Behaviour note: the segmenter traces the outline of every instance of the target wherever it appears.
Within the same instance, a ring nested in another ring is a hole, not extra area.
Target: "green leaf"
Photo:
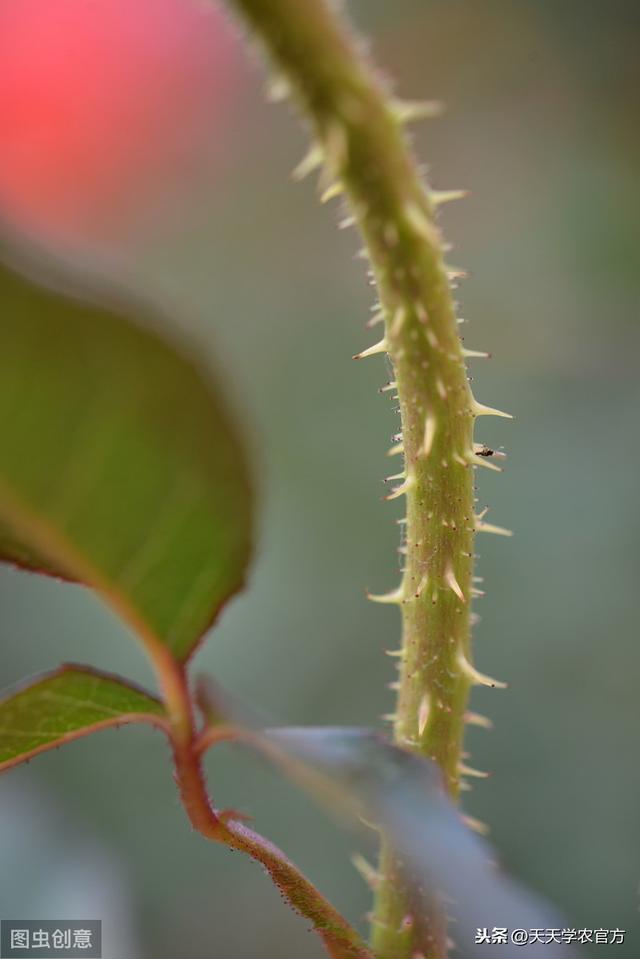
[[[203,377],[197,365],[159,337],[153,328],[156,318],[127,303],[125,311],[84,303],[37,286],[0,264],[0,525],[9,532],[0,535],[1,556],[24,566],[83,581],[96,588],[149,645],[163,643],[179,661],[188,657],[227,599],[242,586],[250,549],[251,503],[246,458],[218,390]]]
[[[20,541],[9,528],[0,525],[0,560],[10,564],[20,569],[49,576],[67,581],[74,581],[72,576],[64,571],[59,564],[54,564],[47,558],[38,554],[33,548]]]
[[[115,676],[86,667],[68,664],[54,671],[28,680],[7,694],[0,702],[0,770],[16,765],[42,752],[87,735],[96,730],[128,723],[147,722],[164,728],[165,711],[161,702],[144,690]]]

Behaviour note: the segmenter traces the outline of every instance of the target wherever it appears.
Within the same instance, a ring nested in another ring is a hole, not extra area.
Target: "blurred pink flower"
[[[0,0],[0,216],[40,239],[73,244],[118,244],[152,224],[177,205],[220,154],[240,74],[233,34],[216,5],[202,0]]]

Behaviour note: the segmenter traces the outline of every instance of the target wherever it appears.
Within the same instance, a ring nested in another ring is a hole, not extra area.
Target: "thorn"
[[[274,103],[282,102],[290,96],[291,88],[289,81],[286,77],[281,75],[273,77],[269,80],[266,86],[266,97],[269,102]]]
[[[490,829],[488,825],[481,821],[473,817],[466,815],[462,815],[462,820],[471,830],[481,835],[485,836],[490,833]]]
[[[395,336],[399,335],[407,319],[407,309],[403,306],[401,306],[395,311],[391,327],[391,335],[395,337]]]
[[[492,524],[484,523],[479,515],[475,519],[475,532],[482,532],[491,533],[499,536],[508,537],[513,536],[513,531]]]
[[[469,272],[461,268],[452,267],[446,264],[444,267],[447,274],[449,280],[464,279],[469,278]]]
[[[493,722],[487,717],[475,712],[467,711],[464,715],[464,721],[469,725],[474,726],[488,730],[495,728]]]
[[[365,325],[367,328],[371,328],[385,320],[385,314],[383,310],[378,310],[371,318],[367,320]]]
[[[470,195],[470,191],[466,190],[433,190],[429,192],[429,198],[432,204],[436,207],[450,202],[466,198]]]
[[[339,221],[338,226],[338,230],[345,230],[350,228],[356,225],[356,218],[351,215],[346,217]]]
[[[451,589],[461,602],[466,602],[464,594],[456,578],[452,565],[449,565],[445,571],[444,578],[446,584]]]
[[[472,407],[472,414],[476,417],[487,415],[491,415],[499,417],[513,419],[511,414],[489,407],[474,400]]]
[[[403,443],[399,443],[391,447],[388,451],[386,455],[390,457],[404,453],[404,447]]]
[[[398,649],[396,650],[386,650],[385,653],[387,656],[394,657],[404,657],[404,649]]]
[[[372,594],[369,592],[366,593],[367,599],[373,602],[383,604],[402,604],[404,596],[404,590],[402,584],[394,590],[386,594]]]
[[[480,778],[482,779],[489,778],[490,774],[487,772],[475,769],[475,768],[467,766],[463,763],[459,763],[458,767],[458,771],[460,775],[466,776],[474,778]]]
[[[400,480],[404,480],[406,477],[406,471],[404,470],[397,474],[387,477],[384,482],[391,482]]]
[[[422,737],[428,722],[430,710],[430,697],[428,693],[425,693],[420,702],[418,713],[418,733],[419,737]]]
[[[379,342],[352,357],[355,360],[357,360],[381,353],[386,353],[388,349],[386,338],[382,338]]]
[[[392,103],[391,108],[397,120],[401,123],[410,123],[418,120],[438,118],[444,113],[445,108],[443,102],[432,100],[416,101],[395,99]]]
[[[354,853],[351,857],[352,864],[370,889],[375,890],[379,884],[380,880],[380,876],[376,869],[359,853]]]
[[[322,194],[319,201],[324,204],[341,195],[344,191],[344,184],[339,180],[337,180],[328,187]]]
[[[462,354],[464,358],[484,358],[486,359],[491,358],[491,353],[484,351],[480,351],[470,350],[463,348],[462,350]]]
[[[415,592],[414,598],[418,600],[426,588],[428,584],[428,573],[424,573]]]
[[[415,482],[414,474],[410,473],[401,485],[397,487],[389,494],[384,498],[388,501],[395,499],[407,493],[411,489]]]
[[[395,390],[397,387],[397,381],[391,381],[384,386],[378,391],[382,393]]]
[[[427,340],[434,351],[439,348],[439,342],[437,337],[434,331],[429,327],[426,330],[426,334]]]
[[[478,671],[469,662],[463,652],[459,649],[457,657],[457,664],[463,675],[475,685],[482,685],[494,688],[507,688],[507,684],[496,680]]]
[[[422,456],[426,458],[428,457],[432,449],[437,429],[437,419],[433,413],[428,413],[425,420],[425,425],[423,443],[421,451]]]
[[[472,452],[468,461],[475,467],[482,467],[491,471],[502,473],[503,472],[502,468],[489,460],[481,454],[477,454]]]
[[[395,722],[397,718],[397,714],[393,713],[387,713],[389,714],[384,714],[380,717],[384,721],[392,722]]]
[[[313,172],[321,167],[324,161],[324,152],[321,146],[317,144],[312,144],[308,151],[300,162],[293,170],[291,176],[294,181],[299,182],[303,180]]]
[[[325,147],[327,166],[327,171],[328,176],[338,177],[346,161],[347,157],[348,145],[344,128],[341,123],[337,121],[333,121],[329,126],[325,138]],[[324,182],[325,189],[330,185],[329,182]]]
[[[435,226],[428,218],[428,217],[418,205],[414,203],[408,203],[405,207],[405,215],[408,222],[422,238],[432,245],[437,245],[439,242],[438,232]]]

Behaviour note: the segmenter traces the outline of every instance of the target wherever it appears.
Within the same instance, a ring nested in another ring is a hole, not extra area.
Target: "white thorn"
[[[390,448],[387,452],[387,456],[391,457],[397,455],[404,453],[404,443],[398,443]]]
[[[424,693],[420,702],[418,713],[418,733],[419,737],[422,737],[428,722],[430,710],[430,697],[428,693]]]
[[[439,348],[439,342],[434,330],[427,326],[426,333],[426,338],[430,345],[434,350]]]
[[[370,889],[375,890],[379,884],[380,880],[380,875],[372,865],[359,853],[354,853],[351,857],[352,864]]]
[[[445,569],[444,579],[447,586],[451,589],[461,602],[466,602],[464,594],[456,578],[454,570],[452,565],[450,565]]]
[[[463,358],[482,358],[486,359],[491,358],[491,354],[485,351],[481,351],[469,350],[463,347],[462,352]]]
[[[396,657],[400,658],[404,658],[404,649],[398,649],[396,650],[386,650],[386,655],[396,658]]]
[[[489,778],[489,773],[484,771],[478,770],[472,767],[468,766],[461,762],[458,766],[458,771],[460,775],[467,776],[473,778]]]
[[[477,417],[485,415],[489,415],[506,418],[513,419],[511,414],[489,407],[474,400],[472,407],[472,414]]]
[[[469,461],[472,465],[490,470],[491,471],[502,473],[503,472],[502,468],[489,460],[485,457],[472,453]]]
[[[326,189],[321,195],[320,202],[324,204],[341,195],[344,191],[344,184],[339,180],[337,180]]]
[[[464,714],[464,721],[469,725],[474,726],[488,730],[495,728],[493,722],[487,717],[475,712],[469,711]]]
[[[429,199],[434,206],[439,206],[446,203],[466,198],[470,195],[469,190],[431,190],[429,193]]]
[[[429,221],[428,217],[418,205],[414,203],[408,203],[405,207],[405,215],[408,222],[422,238],[432,245],[437,245],[439,242],[438,232],[434,224]]]
[[[385,314],[383,310],[379,310],[379,311],[373,314],[370,318],[365,324],[367,328],[371,328],[385,320]]]
[[[404,591],[402,583],[398,588],[386,594],[372,594],[367,592],[367,597],[370,601],[382,604],[402,604],[404,596]]]
[[[392,110],[398,120],[402,123],[409,123],[417,120],[437,118],[443,114],[445,107],[440,101],[429,100],[419,101],[401,100],[397,99],[392,102]]]
[[[447,274],[449,280],[464,279],[468,278],[469,274],[465,269],[455,267],[445,264],[444,267]]]
[[[397,387],[397,381],[391,381],[384,386],[380,388],[380,392],[386,392],[395,390]]]
[[[339,177],[342,169],[347,159],[348,145],[345,131],[343,126],[339,121],[335,121],[328,127],[325,139],[326,164],[328,176]],[[325,188],[329,186],[329,181],[323,184]]]
[[[489,826],[481,821],[473,817],[464,814],[461,818],[465,824],[473,831],[484,836],[488,835],[490,831]]]
[[[393,318],[391,328],[391,335],[395,337],[395,336],[399,335],[407,319],[407,311],[404,306],[400,306],[395,312]]]
[[[351,215],[346,217],[339,221],[338,226],[338,230],[344,230],[353,227],[357,222],[354,216]]]
[[[457,664],[462,674],[475,685],[482,685],[494,688],[507,688],[507,684],[503,682],[494,679],[480,672],[473,666],[469,663],[462,650],[459,650],[457,656]]]
[[[379,342],[352,357],[354,360],[358,360],[381,353],[386,353],[388,349],[386,338],[383,337]]]
[[[396,474],[390,476],[386,478],[385,482],[391,482],[406,479],[406,472],[407,471],[403,470]]]
[[[419,583],[414,595],[414,599],[419,599],[427,587],[429,578],[428,573],[424,573]]]
[[[267,84],[266,91],[267,100],[272,103],[276,103],[281,102],[288,98],[291,92],[291,87],[287,78],[283,76],[277,76],[270,79]]]
[[[423,443],[421,450],[421,455],[426,458],[428,457],[432,449],[437,429],[437,419],[433,413],[429,413],[426,417],[425,424]]]
[[[292,172],[291,176],[293,180],[298,182],[303,180],[315,170],[321,167],[324,161],[324,153],[321,147],[317,144],[313,144],[300,162]]]
[[[475,532],[482,532],[491,533],[499,536],[508,537],[513,536],[513,531],[496,525],[485,523],[482,521],[480,516],[477,516],[475,523]]]
[[[409,473],[403,483],[392,491],[392,492],[384,498],[388,501],[393,500],[407,493],[413,486],[415,482],[415,478],[413,473]]]

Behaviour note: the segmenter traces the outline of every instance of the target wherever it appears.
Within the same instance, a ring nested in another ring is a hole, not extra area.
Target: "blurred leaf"
[[[432,952],[427,918],[434,914],[434,904],[440,899],[453,923],[450,930],[460,957],[475,956],[483,944],[475,944],[476,929],[487,927],[562,929],[563,923],[551,908],[498,870],[491,847],[468,829],[458,809],[449,801],[438,765],[394,745],[372,729],[345,727],[282,727],[261,729],[253,711],[238,703],[207,676],[198,681],[197,700],[209,727],[202,735],[202,743],[215,742],[224,715],[239,740],[258,750],[307,792],[314,796],[335,814],[377,826],[389,836],[414,897],[414,919],[418,941],[427,956]],[[547,959],[575,959],[576,953],[568,944],[528,943],[526,954]],[[500,955],[512,959],[520,955],[521,944],[500,943]]]
[[[134,324],[111,308],[89,305],[32,284],[0,264],[0,521],[11,533],[1,540],[7,560],[82,581],[96,587],[143,638],[164,643],[179,660],[187,658],[226,600],[241,587],[250,550],[251,504],[247,467],[241,446],[218,391],[203,379],[198,368],[144,325],[149,318],[137,307]]]
[[[84,736],[99,729],[130,723],[148,722],[155,725],[163,725],[164,708],[160,701],[145,691],[117,677],[82,666],[65,665],[54,671],[28,680],[0,701],[0,770],[20,763],[39,753]]]
[[[447,800],[438,766],[391,744],[374,731],[354,728],[283,728],[267,730],[260,737],[263,751],[303,787],[332,807],[378,824],[389,835],[415,895],[418,933],[425,936],[422,948],[429,949],[428,932],[420,918],[428,914],[436,896],[442,899],[453,922],[451,933],[459,956],[475,956],[483,947],[474,943],[477,928],[562,929],[563,921],[552,909],[502,873],[494,863],[491,848],[466,827],[457,809]],[[550,959],[572,959],[577,953],[567,944],[533,942],[527,945],[527,955]],[[508,942],[500,945],[500,955],[508,959],[521,955],[522,946]]]

